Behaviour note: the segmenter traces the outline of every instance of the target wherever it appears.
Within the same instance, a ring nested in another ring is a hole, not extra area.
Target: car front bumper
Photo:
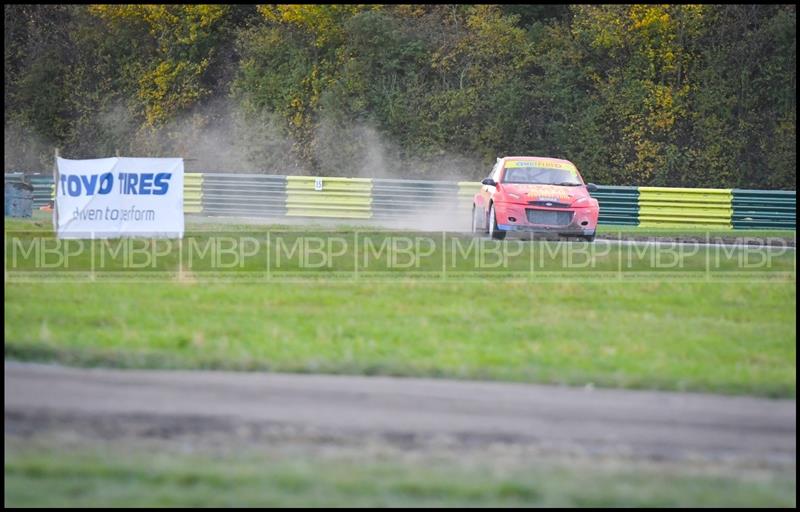
[[[596,208],[536,208],[529,205],[509,203],[495,204],[495,213],[497,221],[497,229],[510,232],[547,233],[562,236],[591,236],[595,234],[600,210]],[[562,223],[539,223],[531,222],[531,216],[527,215],[529,211],[553,216],[570,214],[569,222]]]
[[[502,231],[535,233],[542,234],[550,234],[560,236],[591,236],[595,234],[596,228],[566,227],[527,225],[497,224],[497,229]]]

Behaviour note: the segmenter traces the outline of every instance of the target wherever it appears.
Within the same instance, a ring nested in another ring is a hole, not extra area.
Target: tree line
[[[601,184],[795,189],[796,183],[796,6],[790,5],[183,5],[5,5],[5,170],[49,170],[55,146],[68,158],[95,158],[120,153],[127,156],[181,156],[187,158],[187,170],[352,176],[387,176],[428,179],[483,177],[498,155],[541,155],[573,160],[587,179]]]

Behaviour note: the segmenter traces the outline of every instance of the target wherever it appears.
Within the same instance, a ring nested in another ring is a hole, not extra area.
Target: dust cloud
[[[491,165],[477,157],[442,151],[418,153],[396,142],[372,123],[337,119],[323,112],[306,141],[296,140],[286,128],[285,121],[276,114],[265,111],[258,115],[246,114],[229,99],[223,98],[209,102],[160,127],[140,127],[136,117],[123,103],[109,104],[95,116],[94,127],[80,134],[79,142],[61,150],[61,157],[78,159],[111,157],[117,154],[130,157],[184,157],[186,172],[233,173],[371,178],[380,179],[449,181],[454,189],[447,199],[408,201],[407,210],[390,218],[372,219],[369,223],[376,226],[420,230],[465,230],[470,228],[470,210],[458,206],[457,187],[454,182],[476,180],[486,175]],[[6,123],[4,136],[6,172],[15,171],[48,173],[52,169],[54,142],[37,138],[34,134]],[[352,224],[352,220],[342,219],[342,224]]]

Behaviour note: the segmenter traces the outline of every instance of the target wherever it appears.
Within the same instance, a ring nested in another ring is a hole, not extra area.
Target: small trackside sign
[[[58,238],[78,239],[136,237],[182,238],[184,230],[183,197],[183,160],[179,158],[112,158],[81,160],[72,160],[57,158],[56,198],[54,212],[54,223]]]

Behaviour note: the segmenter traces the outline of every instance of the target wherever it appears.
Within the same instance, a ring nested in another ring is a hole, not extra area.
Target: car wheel
[[[596,236],[594,233],[593,235],[583,236],[581,238],[586,241],[592,243],[590,242],[594,242]]]
[[[488,220],[487,218],[487,223],[489,227],[489,234],[490,238],[500,240],[504,239],[506,235],[506,232],[498,229],[496,220],[494,204],[490,208]]]

